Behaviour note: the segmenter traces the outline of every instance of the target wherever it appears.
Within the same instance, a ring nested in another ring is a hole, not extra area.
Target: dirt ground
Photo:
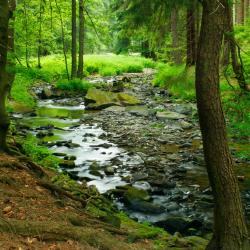
[[[100,221],[91,215],[85,212],[81,203],[40,186],[40,180],[28,164],[16,158],[1,154],[0,155],[0,250],[38,250],[42,249],[47,250],[78,250],[111,249],[115,250],[120,249],[136,249],[154,249],[151,240],[143,240],[139,242],[130,244],[126,242],[126,236],[127,232],[122,229],[117,229]],[[54,173],[46,171],[50,177]]]

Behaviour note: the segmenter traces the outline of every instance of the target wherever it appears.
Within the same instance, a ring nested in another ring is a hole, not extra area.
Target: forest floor
[[[36,249],[53,250],[73,250],[82,249],[86,250],[103,249],[139,249],[154,249],[152,240],[148,239],[141,240],[134,243],[128,243],[127,238],[129,234],[129,230],[125,228],[118,229],[110,225],[103,222],[89,213],[85,212],[81,203],[63,195],[60,192],[43,187],[42,180],[37,174],[37,169],[28,161],[2,154],[0,156],[0,189],[1,193],[0,200],[0,249],[5,250],[15,249],[20,250]],[[43,173],[51,177],[56,173],[47,171]]]
[[[87,187],[86,182],[81,184],[58,177],[58,172],[42,168],[25,157],[13,157],[0,154],[0,230],[0,249],[6,250],[15,249],[21,250],[32,249],[56,249],[60,250],[95,249],[112,250],[121,249],[149,249],[200,250],[205,248],[207,240],[194,236],[184,237],[180,234],[171,235],[162,229],[135,222],[119,211],[103,196]],[[184,217],[180,222],[189,223],[190,215],[204,218],[204,211],[212,210],[213,201],[207,189],[208,185],[204,165],[201,140],[197,119],[197,111],[194,103],[173,100],[167,90],[152,87],[153,71],[145,74],[126,74],[131,81],[125,85],[125,92],[135,95],[141,101],[142,105],[127,108],[114,106],[99,112],[89,112],[77,114],[82,116],[79,122],[72,126],[73,130],[80,131],[81,126],[90,127],[100,126],[106,133],[105,139],[123,149],[122,153],[140,163],[127,167],[130,174],[129,180],[120,170],[124,169],[124,163],[118,155],[112,163],[117,171],[128,185],[149,183],[153,188],[150,196],[167,199],[161,201],[164,205],[166,210],[171,212],[176,220],[176,213]],[[72,119],[74,113],[62,112],[60,100],[52,100],[57,112],[47,119],[51,122],[56,116],[62,123],[67,119]],[[41,133],[42,125],[37,123],[38,127],[18,126],[15,133],[23,136],[20,143],[25,142],[29,133]],[[21,121],[36,120],[33,116],[35,111],[38,119],[42,109],[40,106],[40,110],[35,110],[28,114],[15,117]],[[69,96],[70,106],[81,106],[82,98]],[[205,229],[210,228],[211,217],[207,222],[198,223],[198,227],[195,231],[199,236],[200,226]],[[72,176],[78,172],[67,169]],[[51,128],[55,134],[58,132],[56,126]],[[98,165],[99,175],[105,175]],[[71,133],[70,129],[65,129],[65,133]],[[245,166],[249,163],[238,161]],[[99,152],[104,150],[100,144]],[[47,108],[43,113],[49,113]],[[36,148],[31,143],[31,149]],[[94,135],[89,134],[92,140]]]

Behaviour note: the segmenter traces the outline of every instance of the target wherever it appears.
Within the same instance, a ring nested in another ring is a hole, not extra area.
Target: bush
[[[69,80],[69,81],[66,79],[61,79],[56,83],[56,87],[59,89],[69,91],[86,91],[92,86],[88,81],[80,80],[82,79],[77,79]]]
[[[39,164],[48,168],[52,168],[55,169],[57,168],[60,161],[57,157],[53,156],[49,149],[45,147],[41,146],[38,146],[38,141],[34,136],[30,135],[23,141],[22,140],[23,149],[26,155],[30,157],[33,161]]]
[[[192,68],[186,69],[185,65],[175,66],[170,65],[162,63],[158,65],[158,72],[155,77],[153,81],[154,85],[157,86],[168,89],[173,96],[178,98],[190,100],[195,100],[195,85],[194,87],[195,79],[194,68]]]

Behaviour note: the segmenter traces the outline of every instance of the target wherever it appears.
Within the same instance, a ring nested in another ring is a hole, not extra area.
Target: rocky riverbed
[[[127,74],[122,77],[93,78],[87,79],[94,84],[101,83],[98,91],[109,90],[114,92],[123,91],[123,96],[132,96],[133,105],[122,105],[128,103],[117,94],[112,94],[112,102],[107,104],[106,98],[100,102],[102,110],[94,111],[86,110],[87,104],[98,109],[93,103],[84,101],[84,97],[79,95],[71,97],[52,92],[40,87],[34,89],[43,95],[37,95],[50,100],[39,100],[37,110],[29,114],[15,114],[21,133],[32,133],[41,140],[41,143],[51,149],[55,155],[62,159],[60,166],[61,170],[67,171],[71,177],[79,181],[85,181],[90,185],[95,185],[100,192],[113,199],[119,208],[127,212],[131,217],[141,221],[147,221],[164,228],[172,233],[179,232],[185,235],[203,235],[212,231],[212,222],[213,200],[207,179],[202,150],[201,137],[197,120],[197,111],[194,103],[184,103],[171,98],[168,91],[152,87],[153,71],[149,70],[139,74]],[[249,200],[250,193],[245,189],[246,212],[250,210]],[[115,84],[115,90],[111,88]]]

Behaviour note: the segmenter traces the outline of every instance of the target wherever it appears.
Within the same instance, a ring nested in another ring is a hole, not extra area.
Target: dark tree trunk
[[[39,19],[39,25],[38,40],[38,49],[37,53],[38,59],[37,57],[38,61],[38,68],[42,68],[41,65],[41,61],[42,45],[42,18],[43,4],[43,0],[40,0]]]
[[[79,59],[77,75],[81,80],[83,78],[83,74],[84,60],[84,26],[84,2],[83,0],[79,0]]]
[[[77,38],[76,34],[77,30],[76,23],[76,0],[72,0],[72,48],[71,52],[72,60],[71,77],[72,79],[76,78],[77,74]]]
[[[8,0],[0,0],[0,45],[1,43],[0,50],[0,151],[7,151],[8,149],[7,145],[6,140],[8,129],[10,122],[8,116],[6,112],[5,102],[9,87],[8,86],[8,78],[6,70],[7,59],[8,41],[8,31],[9,13]]]
[[[227,4],[227,0],[222,0],[219,2],[216,0],[203,0],[203,14],[200,38],[199,42],[196,71],[196,85],[197,101],[201,131],[203,139],[204,153],[210,184],[212,188],[215,202],[214,219],[214,233],[212,239],[208,245],[206,250],[245,250],[250,249],[248,238],[248,234],[244,218],[243,211],[238,184],[233,169],[233,163],[230,154],[227,139],[225,121],[220,97],[219,84],[219,61],[226,14],[224,6]]]
[[[51,32],[53,32],[53,11],[52,0],[49,0],[50,10],[50,27],[51,25],[50,29],[51,27]]]
[[[186,66],[189,67],[195,65],[196,61],[196,52],[197,48],[196,41],[196,18],[195,8],[195,4],[194,2],[187,10],[187,49]]]
[[[240,52],[237,48],[234,33],[233,19],[232,12],[232,8],[231,8],[228,3],[225,7],[226,13],[225,35],[225,39],[229,41],[230,50],[231,54],[232,65],[235,76],[241,89],[246,90],[248,90],[244,74],[244,69],[242,63],[243,62],[239,62]]]
[[[181,59],[181,54],[179,48],[180,44],[179,43],[178,27],[178,23],[179,15],[177,7],[173,7],[171,14],[171,24],[172,42],[172,46],[173,50],[172,54],[173,60],[175,64],[181,64],[182,60]]]
[[[228,37],[224,36],[223,49],[223,53],[221,61],[221,65],[224,67],[227,67],[229,65],[230,61],[230,41],[226,38]]]
[[[27,5],[26,0],[24,2],[24,7],[25,23],[25,54],[26,64],[27,68],[30,68],[29,61],[29,53],[28,46],[29,48],[28,43],[29,36],[28,31],[28,20]]]
[[[14,28],[15,22],[15,17],[14,13],[16,9],[16,0],[10,0],[9,2],[10,20],[11,21],[9,25],[8,34],[9,38],[8,45],[8,50],[10,53],[8,61],[8,66],[11,67],[15,67],[16,63],[15,50],[15,26]],[[9,91],[10,93],[10,90],[11,86],[15,79],[15,72],[12,70],[8,72],[8,77]]]
[[[64,26],[63,19],[60,7],[59,6],[57,0],[55,0],[57,11],[58,9],[59,19],[60,17],[61,31],[61,35],[63,46],[63,53],[64,55],[65,67],[68,81],[70,79],[68,67],[67,52],[65,41],[65,37]]]
[[[238,0],[236,3],[236,23],[239,24],[243,25],[244,23],[244,0]]]

